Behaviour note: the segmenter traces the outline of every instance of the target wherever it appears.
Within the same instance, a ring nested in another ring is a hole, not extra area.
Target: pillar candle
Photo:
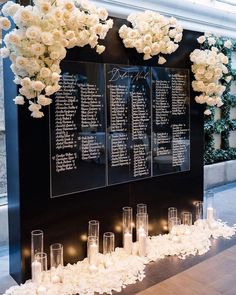
[[[125,233],[124,236],[124,249],[126,253],[130,255],[132,252],[132,234],[130,233]]]
[[[42,272],[42,268],[41,263],[37,261],[33,261],[32,266],[32,282],[36,283],[40,283],[41,281]]]
[[[139,251],[139,255],[142,256],[146,256],[147,252],[147,236],[143,228],[140,228],[138,231],[138,237]]]
[[[98,245],[94,243],[95,244],[91,244],[89,247],[89,263],[93,265],[96,265],[97,263],[98,246]]]

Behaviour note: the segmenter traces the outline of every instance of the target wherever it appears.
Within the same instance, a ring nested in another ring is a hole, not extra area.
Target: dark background
[[[150,235],[164,232],[167,218],[167,207],[176,206],[180,211],[184,209],[193,210],[193,202],[203,198],[203,111],[202,107],[194,102],[194,94],[191,92],[191,170],[171,175],[167,175],[139,181],[66,196],[52,199],[50,197],[49,144],[49,123],[48,108],[44,109],[45,117],[41,119],[32,119],[27,105],[17,108],[12,101],[17,92],[12,80],[13,76],[9,68],[10,60],[4,60],[4,76],[7,144],[8,186],[9,208],[10,256],[10,273],[19,284],[30,277],[30,231],[36,229],[42,229],[45,234],[45,251],[49,254],[49,245],[56,242],[63,243],[64,249],[65,263],[73,263],[86,256],[86,242],[82,241],[81,236],[87,233],[87,222],[92,219],[100,219],[101,227],[101,237],[104,231],[114,231],[116,235],[116,246],[122,246],[121,221],[122,206],[131,206],[135,207],[137,203],[143,202],[148,204],[148,208],[150,220]],[[99,56],[90,47],[69,49],[66,60],[74,60],[122,64],[144,65],[157,66],[157,58],[147,61],[143,61],[143,56],[132,49],[126,49],[119,37],[117,31],[124,21],[116,18],[114,27],[109,33],[105,41],[106,49],[105,53]],[[173,54],[167,57],[168,62],[163,66],[174,68],[191,68],[189,54],[198,46],[196,39],[201,33],[185,30],[183,39],[178,50]]]

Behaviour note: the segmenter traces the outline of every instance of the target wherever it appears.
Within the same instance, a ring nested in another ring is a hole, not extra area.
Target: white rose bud
[[[16,96],[16,98],[12,100],[16,103],[14,104],[23,105],[24,105],[25,101],[24,102],[24,97],[22,96]]]
[[[32,81],[32,87],[35,91],[40,92],[45,88],[45,84],[40,81]]]
[[[224,47],[228,48],[229,50],[232,46],[232,44],[231,40],[228,40],[224,42]]]
[[[46,106],[51,104],[52,103],[52,99],[49,98],[43,95],[39,95],[37,101],[37,103],[43,106]]]
[[[197,38],[198,43],[201,44],[205,42],[206,38],[205,36],[199,36],[201,37]]]
[[[211,115],[211,111],[208,109],[204,111],[204,114],[207,115]]]
[[[163,64],[167,61],[166,60],[164,57],[160,56],[158,60],[158,64]]]
[[[43,112],[39,111],[33,111],[31,114],[32,117],[35,118],[42,118],[44,116]]]
[[[96,51],[98,54],[102,54],[105,50],[105,46],[101,45],[97,45],[96,47]]]
[[[48,78],[51,74],[51,72],[49,68],[44,67],[42,68],[41,68],[40,72],[40,76],[43,78]]]
[[[2,58],[6,58],[9,57],[10,53],[10,50],[8,48],[4,47],[5,48],[1,48],[0,51],[0,55]]]

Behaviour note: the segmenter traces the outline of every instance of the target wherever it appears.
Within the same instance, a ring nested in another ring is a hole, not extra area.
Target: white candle
[[[133,246],[132,239],[132,234],[130,233],[125,233],[124,236],[124,246],[123,244],[125,252],[130,255],[132,252],[132,244]]]
[[[59,276],[55,274],[55,276],[54,274],[51,278],[51,282],[57,284],[55,283],[60,283],[61,281],[61,280],[60,276]]]
[[[37,295],[46,295],[46,291],[47,291],[45,287],[41,286],[37,289]]]
[[[138,229],[138,237],[139,251],[139,255],[142,256],[146,256],[147,252],[147,236],[143,228],[139,228],[141,229]]]
[[[97,263],[98,246],[98,245],[94,243],[90,245],[89,248],[89,263],[92,265],[96,265]]]
[[[214,221],[214,209],[212,207],[208,207],[207,210],[207,220],[210,222]]]
[[[36,283],[40,283],[41,282],[42,272],[42,267],[40,262],[36,261],[35,260],[32,264],[32,268],[31,266],[32,272],[32,282]]]

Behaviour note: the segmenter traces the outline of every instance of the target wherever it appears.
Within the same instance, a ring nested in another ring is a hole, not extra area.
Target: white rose
[[[27,108],[32,112],[39,111],[41,109],[41,105],[31,102],[30,101],[30,106]]]
[[[172,25],[176,25],[177,21],[176,18],[172,17],[169,19],[169,24]]]
[[[211,78],[212,80],[213,74],[213,73],[209,71],[208,70],[205,74],[206,79],[210,80]]]
[[[29,77],[26,77],[22,79],[21,82],[21,86],[22,86],[26,88],[31,88],[32,84],[31,85],[31,81]]]
[[[42,13],[46,14],[50,12],[52,5],[51,7],[51,3],[44,1],[39,1],[38,4],[39,2],[39,7]]]
[[[30,39],[40,40],[42,30],[41,29],[39,26],[29,26],[31,27],[27,28],[26,33],[26,37]]]
[[[28,6],[24,7],[21,6],[21,7],[15,14],[13,18],[14,21],[16,25],[20,26],[19,27],[28,25],[32,23],[34,19],[34,17],[32,13],[32,7]]]
[[[43,112],[39,111],[33,111],[31,114],[32,117],[35,118],[42,118],[44,116]]]
[[[0,29],[5,30],[9,30],[11,28],[11,24],[9,20],[7,19],[9,18],[3,17],[0,16]]]
[[[147,34],[145,35],[144,35],[143,39],[145,43],[149,44],[150,43],[152,42],[152,38],[151,34]]]
[[[104,21],[108,18],[108,13],[106,9],[102,8],[98,8],[97,11],[99,18]]]
[[[2,58],[6,58],[9,57],[10,53],[10,50],[8,48],[4,47],[5,48],[1,48],[0,51],[0,55]]]
[[[176,29],[171,29],[169,32],[170,39],[171,38],[176,38],[174,37],[178,34]]]
[[[40,81],[32,81],[32,87],[36,92],[40,92],[45,88],[45,84]]]
[[[196,96],[195,99],[196,102],[200,104],[204,104],[206,101],[206,96],[202,95],[198,96]]]
[[[31,51],[34,55],[38,56],[42,56],[44,53],[46,49],[44,45],[39,43],[34,43],[36,44],[32,44],[31,47]]]
[[[144,55],[143,59],[146,60],[148,60],[152,58],[153,57],[149,54],[144,54]]]
[[[59,60],[60,58],[60,51],[52,51],[50,54],[50,58],[54,60]]]
[[[51,74],[51,70],[48,68],[44,67],[42,68],[41,68],[40,72],[40,76],[43,78],[48,78]]]
[[[53,72],[51,76],[51,78],[52,82],[56,83],[57,82],[60,80],[60,76],[57,72]]]
[[[68,1],[68,0],[64,2],[64,7],[67,11],[71,11],[70,12],[74,10],[75,6],[73,2],[72,1]]]
[[[49,46],[54,44],[54,42],[52,34],[49,32],[43,32],[41,35],[41,39],[44,44]]]
[[[21,38],[20,35],[14,32],[13,32],[9,34],[7,39],[9,39],[5,41],[5,38],[4,41],[7,46],[7,44],[8,42],[13,44],[17,45],[21,42]]]
[[[210,106],[215,106],[216,104],[216,100],[214,98],[210,97],[206,100],[206,103]]]
[[[208,38],[208,43],[211,47],[211,45],[215,45],[216,42],[215,38],[211,37]]]
[[[206,38],[205,36],[199,36],[201,37],[197,38],[198,43],[203,44],[205,42]]]
[[[47,96],[49,96],[53,94],[54,92],[55,94],[55,88],[54,90],[53,86],[50,86],[50,85],[46,87],[45,90]]]
[[[16,61],[16,66],[20,69],[25,69],[28,63],[28,59],[22,56],[17,56]]]
[[[146,55],[150,55],[152,51],[151,48],[152,47],[146,46],[145,46],[143,50],[143,53]]]
[[[232,46],[232,44],[231,40],[228,40],[224,42],[224,47],[228,48],[229,50]]]
[[[19,10],[20,6],[20,5],[15,3],[11,1],[9,1],[5,3],[2,9],[2,11],[3,15],[8,16],[9,16],[13,17],[15,13]]]
[[[16,96],[15,99],[12,100],[16,103],[14,104],[23,105],[24,105],[25,101],[24,102],[24,97],[22,96]]]
[[[208,109],[204,111],[204,114],[207,115],[211,115],[211,111]]]
[[[114,21],[112,19],[108,19],[106,23],[109,29],[111,29],[113,27]]]
[[[128,34],[128,38],[135,39],[138,37],[138,31],[136,30],[131,30]]]
[[[167,61],[166,60],[164,57],[160,56],[158,60],[158,64],[163,64]]]
[[[176,35],[174,39],[174,42],[178,42],[177,43],[181,41],[182,39],[182,35],[183,37],[182,33],[180,33]]]
[[[65,37],[70,40],[71,39],[75,38],[75,32],[71,30],[70,30],[65,33]]]
[[[102,54],[105,50],[105,46],[101,45],[97,45],[96,47],[96,51],[98,54]]]
[[[37,101],[37,103],[43,106],[50,105],[52,103],[52,99],[49,98],[44,95],[39,95]]]

